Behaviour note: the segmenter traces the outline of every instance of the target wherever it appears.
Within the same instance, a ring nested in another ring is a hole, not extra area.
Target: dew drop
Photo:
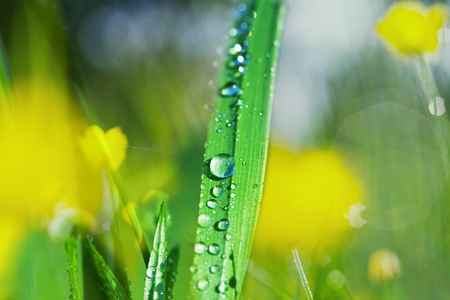
[[[211,192],[213,196],[217,198],[222,196],[224,192],[224,188],[221,186],[217,186],[213,188],[212,188]]]
[[[223,153],[222,153],[213,157],[210,162],[210,167],[211,173],[215,176],[219,178],[226,178],[232,176],[234,172],[235,168],[235,163],[234,159],[231,155]]]
[[[159,266],[160,271],[163,272],[166,270],[166,262],[163,261]]]
[[[221,90],[221,95],[224,96],[233,96],[237,94],[240,90],[238,86],[233,82],[228,82]]]
[[[230,198],[234,199],[236,196],[236,194],[235,193],[231,193],[230,196]]]
[[[216,223],[216,229],[222,231],[224,231],[228,229],[229,227],[229,220],[227,219],[224,219],[220,220],[220,221]]]
[[[217,202],[214,200],[208,200],[206,204],[208,208],[215,209],[217,205]]]
[[[232,236],[231,234],[226,234],[225,238],[227,241],[231,240]]]
[[[193,273],[197,272],[197,267],[193,266],[191,266],[189,270],[190,270],[191,273]]]
[[[202,279],[197,282],[197,286],[198,290],[203,291],[208,287],[209,283],[210,282],[206,279]]]
[[[210,225],[211,225],[211,217],[207,215],[203,214],[201,214],[200,216],[199,214],[198,221],[198,225],[202,227],[206,227]]]
[[[149,267],[147,270],[147,277],[152,278],[154,278],[156,275],[156,268],[154,267]]]
[[[203,254],[206,248],[205,244],[200,242],[198,243],[196,243],[194,247],[194,250],[196,254]]]
[[[440,116],[444,114],[446,110],[445,108],[444,99],[440,97],[436,97],[435,99],[431,99],[429,102],[428,108],[431,114],[433,115]]]
[[[208,248],[208,252],[213,255],[217,255],[219,253],[220,249],[219,245],[217,244],[211,244]]]
[[[236,190],[236,186],[233,182],[230,186],[230,189],[234,190],[235,188]]]
[[[218,292],[223,293],[225,293],[227,291],[228,287],[226,283],[225,282],[221,282],[217,288]]]
[[[210,268],[210,272],[213,274],[218,273],[220,269],[221,268],[217,265],[212,266]]]

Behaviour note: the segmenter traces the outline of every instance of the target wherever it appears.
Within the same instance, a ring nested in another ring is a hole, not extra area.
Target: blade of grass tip
[[[240,4],[236,25],[230,30],[231,44],[222,74],[219,96],[209,129],[205,149],[205,155],[202,178],[197,235],[196,239],[191,290],[192,297],[196,299],[235,299],[239,297],[242,288],[261,200],[268,145],[268,139],[274,78],[283,18],[285,9],[281,2],[276,0],[258,0]]]
[[[70,299],[77,300],[83,300],[82,294],[83,296],[81,285],[83,281],[80,278],[79,274],[83,274],[80,270],[82,267],[82,263],[77,262],[80,254],[79,247],[82,238],[71,235],[66,242],[65,247],[66,252],[67,256],[67,270],[69,279],[70,291]]]
[[[176,279],[179,259],[180,253],[179,245],[178,244],[173,247],[169,253],[167,261],[167,265],[166,290],[166,298],[170,300],[173,296],[173,291]]]
[[[144,290],[144,300],[164,300],[166,297],[165,293],[167,288],[165,288],[167,273],[167,263],[168,259],[167,248],[167,240],[166,231],[167,233],[166,215],[165,200],[162,201],[156,230],[153,243],[153,248],[151,252],[146,275]]]
[[[293,248],[292,250],[294,257],[294,261],[297,267],[299,273],[300,279],[302,283],[304,290],[308,300],[313,300],[313,296],[308,284],[307,279],[302,266],[301,261],[299,257],[298,252],[296,248]]]
[[[109,298],[113,299],[122,300],[130,299],[128,294],[113,273],[109,267],[106,263],[104,259],[97,250],[93,244],[90,238],[85,239],[88,252],[91,256],[100,279],[102,284],[102,286]]]

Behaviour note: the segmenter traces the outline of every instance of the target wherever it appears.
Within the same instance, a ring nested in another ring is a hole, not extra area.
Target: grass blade
[[[130,299],[128,294],[113,273],[107,264],[104,259],[97,250],[89,237],[86,241],[86,248],[92,259],[97,272],[102,284],[103,289],[110,299],[115,299],[119,300]]]
[[[294,260],[298,270],[303,287],[308,300],[313,300],[313,296],[308,284],[307,279],[305,274],[299,257],[298,252],[296,248],[293,248],[292,251],[294,256]]]
[[[166,271],[167,273],[165,289],[166,297],[167,299],[171,299],[176,279],[179,259],[180,254],[179,245],[175,245],[171,250],[168,256],[167,263],[167,269]]]
[[[234,299],[239,296],[245,275],[260,204],[266,161],[273,86],[282,20],[284,16],[284,6],[277,0],[251,1],[241,11],[235,27],[230,30],[232,41],[222,78],[220,94],[205,146],[205,157],[202,178],[202,186],[194,262],[194,270],[191,293],[195,299]]]
[[[80,280],[78,274],[83,274],[77,270],[83,265],[78,262],[79,246],[81,239],[74,236],[70,236],[66,242],[65,246],[67,257],[67,270],[69,279],[70,291],[70,299],[77,300],[83,300],[82,293],[80,285],[82,284],[82,280]]]
[[[165,201],[163,201],[161,205],[158,221],[153,243],[153,248],[151,252],[147,270],[147,274],[145,282],[144,293],[144,300],[155,299],[161,300],[165,299],[167,270],[168,255],[167,252],[167,238],[166,234],[167,230],[166,220],[167,222],[166,214]]]

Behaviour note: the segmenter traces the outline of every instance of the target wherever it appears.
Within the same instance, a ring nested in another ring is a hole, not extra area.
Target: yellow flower
[[[125,157],[126,147],[128,144],[126,136],[123,133],[118,127],[112,128],[105,133],[98,125],[92,125],[87,128],[83,137],[79,141],[83,153],[91,166],[99,170],[104,169],[116,170],[122,163]]]
[[[361,201],[361,189],[356,179],[342,162],[341,158],[336,152],[321,150],[304,152],[297,155],[281,148],[270,147],[265,189],[255,240],[256,247],[273,248],[286,252],[279,246],[290,247],[297,247],[312,254],[320,247],[327,249],[337,246],[342,239],[343,234],[352,228],[349,224],[349,220],[343,216],[349,212],[349,207]]]
[[[400,262],[398,256],[391,250],[382,249],[376,251],[370,256],[368,264],[368,275],[370,280],[374,283],[386,282],[395,278],[400,274]]]
[[[72,103],[69,95],[63,87],[50,80],[36,80],[32,82],[19,82],[12,88],[11,95],[3,104],[0,114],[0,197],[2,208],[2,213],[11,215],[24,220],[31,218],[42,220],[52,217],[55,205],[59,202],[65,202],[68,207],[80,208],[92,212],[97,211],[101,203],[101,182],[84,161],[77,140],[84,126],[81,116]]]
[[[431,52],[437,49],[438,43],[437,31],[443,26],[447,20],[448,12],[446,6],[439,4],[432,5],[428,8],[421,3],[416,1],[401,1],[392,5],[389,9],[387,14],[381,21],[376,24],[376,31],[401,53],[409,55],[416,54],[421,54],[425,52]]]

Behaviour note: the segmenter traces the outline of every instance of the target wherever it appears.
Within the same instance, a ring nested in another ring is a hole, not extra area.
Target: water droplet
[[[212,209],[215,209],[217,205],[217,202],[214,200],[208,200],[206,204],[207,206],[208,207]]]
[[[220,293],[225,293],[227,291],[228,287],[226,283],[224,282],[222,282],[218,285],[217,290]]]
[[[222,231],[224,231],[228,229],[229,227],[229,220],[227,219],[224,219],[220,220],[220,221],[216,223],[216,229]]]
[[[203,254],[206,248],[205,244],[200,242],[195,244],[194,249],[195,253],[199,254]]]
[[[342,287],[344,285],[345,281],[345,277],[343,273],[336,269],[335,269],[328,274],[327,278],[327,282],[330,287],[334,289],[338,289]]]
[[[225,238],[227,241],[231,240],[232,236],[231,234],[226,234]]]
[[[207,215],[203,214],[201,214],[200,216],[199,214],[198,221],[198,225],[202,227],[206,227],[210,225],[211,223],[211,217]]]
[[[159,266],[160,271],[163,272],[166,270],[166,262],[163,261]]]
[[[232,176],[235,170],[235,163],[234,159],[231,155],[223,153],[222,153],[213,157],[210,162],[210,167],[211,173],[215,176],[219,178],[226,178]]]
[[[147,272],[146,272],[148,277],[150,278],[154,278],[156,275],[156,267],[148,267]]]
[[[219,272],[220,268],[218,265],[215,265],[210,267],[210,272],[214,274],[218,272]]]
[[[209,285],[209,281],[206,279],[202,279],[197,282],[197,287],[200,291],[204,291],[208,286]]]
[[[219,128],[215,131],[218,133],[222,133],[223,131],[223,129]]]
[[[231,193],[230,195],[230,199],[231,197],[232,199],[236,197],[236,194],[235,193]]]
[[[436,97],[435,99],[431,99],[429,102],[428,108],[431,114],[433,115],[440,116],[444,114],[446,110],[445,107],[444,99],[440,97]]]
[[[258,184],[254,184],[253,187],[253,188],[257,188],[258,186]]]
[[[208,248],[208,252],[213,255],[217,255],[219,253],[220,249],[219,245],[217,244],[211,244]]]
[[[212,188],[211,192],[213,196],[217,198],[222,196],[224,192],[224,188],[221,186],[214,186],[216,187]]]
[[[238,86],[238,85],[233,82],[228,82],[221,90],[221,95],[224,96],[233,96],[237,94],[240,90]]]
[[[190,270],[191,273],[195,273],[197,271],[197,267],[193,266],[191,266],[189,270]]]
[[[236,190],[236,186],[233,182],[230,186],[230,189],[234,190],[235,188]]]
[[[261,112],[257,115],[262,116],[264,114]]]

